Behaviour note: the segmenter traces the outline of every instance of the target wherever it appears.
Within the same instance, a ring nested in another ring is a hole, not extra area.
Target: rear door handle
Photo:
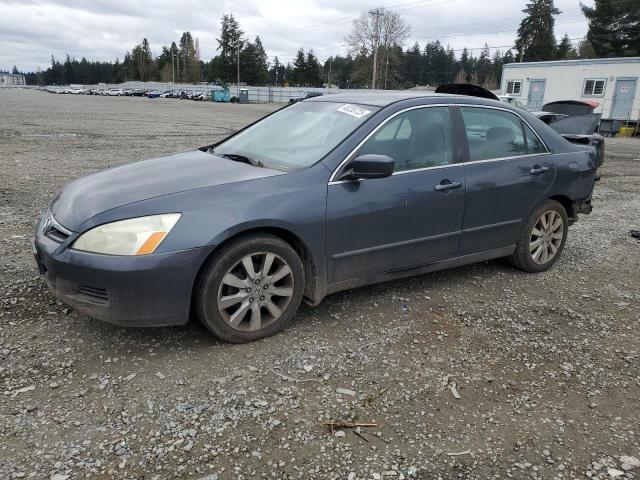
[[[530,169],[530,173],[531,175],[535,175],[543,173],[549,170],[549,167],[540,167],[539,165],[535,165],[534,167]]]
[[[462,186],[462,182],[452,182],[448,180],[444,179],[433,188],[437,191],[447,191],[459,188]]]

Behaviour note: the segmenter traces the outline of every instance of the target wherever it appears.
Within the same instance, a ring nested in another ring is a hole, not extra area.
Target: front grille
[[[91,302],[96,303],[107,305],[109,302],[108,293],[106,289],[100,288],[84,285],[80,285],[78,289],[79,297]]]
[[[53,226],[49,226],[49,227],[45,232],[45,236],[54,241],[58,243],[63,243],[69,236],[69,235],[59,230]]]
[[[57,222],[51,213],[47,211],[44,217],[41,225],[43,234],[48,238],[58,243],[62,243],[70,236],[72,232],[68,230]]]

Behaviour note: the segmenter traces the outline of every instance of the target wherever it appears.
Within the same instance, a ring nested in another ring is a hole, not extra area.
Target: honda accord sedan
[[[37,264],[57,298],[89,316],[123,326],[159,326],[184,324],[193,315],[224,341],[242,343],[278,333],[292,319],[302,300],[316,306],[327,294],[369,284],[506,256],[515,267],[533,273],[548,270],[558,259],[566,242],[569,225],[582,213],[589,213],[596,174],[596,154],[592,147],[572,144],[530,113],[498,101],[457,95],[410,95],[398,93],[325,95],[289,105],[219,142],[196,150],[131,164],[96,173],[68,184],[53,200],[39,221],[33,245]]]

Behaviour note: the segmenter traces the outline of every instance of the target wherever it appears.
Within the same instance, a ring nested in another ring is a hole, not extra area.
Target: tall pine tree
[[[522,21],[519,28],[515,45],[517,52],[517,57],[519,61],[542,61],[556,58],[557,45],[554,33],[554,15],[558,15],[560,12],[554,5],[554,0],[532,0],[523,11],[526,15]]]
[[[558,46],[557,53],[557,58],[561,60],[572,59],[577,58],[577,53],[571,42],[569,37],[566,33],[561,40]]]
[[[245,42],[244,33],[241,29],[239,24],[232,14],[226,15],[222,16],[220,38],[217,39],[219,45],[218,49],[220,52],[216,73],[220,76],[227,80],[236,79],[237,57],[238,51],[241,50]]]
[[[587,35],[587,39],[598,57],[611,57],[634,56],[640,55],[640,0],[596,0],[593,8],[581,4],[582,11],[589,21],[589,27]]]

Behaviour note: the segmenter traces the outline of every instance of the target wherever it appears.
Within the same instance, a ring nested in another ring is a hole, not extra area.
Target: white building
[[[506,64],[503,68],[501,94],[520,98],[530,111],[539,111],[545,103],[562,100],[598,101],[596,112],[601,112],[604,119],[624,119],[638,121],[640,117],[640,91],[638,87],[640,76],[640,57],[588,59],[517,63]]]
[[[25,76],[21,74],[15,74],[0,72],[0,87],[13,86],[21,85],[25,85]]]

